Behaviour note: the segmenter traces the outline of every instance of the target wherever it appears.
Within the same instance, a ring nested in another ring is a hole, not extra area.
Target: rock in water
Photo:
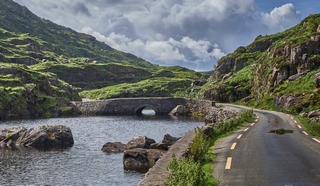
[[[13,127],[8,129],[4,129],[0,131],[0,144],[2,147],[7,146],[14,147],[14,146],[37,147],[49,148],[53,147],[62,146],[72,146],[74,143],[73,136],[70,128],[63,125],[56,125],[52,126],[40,126],[33,128],[29,129],[29,130],[23,127]]]
[[[106,142],[108,143],[104,144],[101,150],[104,152],[111,153],[119,153],[124,151],[126,147],[126,145],[121,143],[122,142]]]
[[[136,149],[132,149],[126,150],[124,151],[123,160],[124,169],[127,170],[134,170],[142,173],[146,173],[149,169],[150,168],[155,165],[156,161],[166,152],[161,150],[155,149],[150,149],[134,148]]]
[[[131,149],[138,148],[142,148],[149,149],[151,144],[156,143],[154,139],[149,138],[145,136],[138,136],[140,137],[136,137],[132,139],[127,143],[126,150]]]
[[[163,140],[156,145],[156,149],[166,150],[167,151],[170,147],[171,146],[177,141],[181,138],[172,137],[171,135],[167,134],[165,135],[164,136]]]

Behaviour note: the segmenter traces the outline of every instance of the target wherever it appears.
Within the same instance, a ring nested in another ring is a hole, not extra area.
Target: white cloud
[[[270,13],[262,13],[262,19],[263,23],[269,27],[272,32],[277,32],[282,31],[295,24],[300,21],[301,17],[301,13],[298,11],[296,9],[293,4],[289,3],[284,5],[283,6],[274,8]]]

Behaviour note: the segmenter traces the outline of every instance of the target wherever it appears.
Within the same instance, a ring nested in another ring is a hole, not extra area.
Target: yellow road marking
[[[237,144],[238,143],[233,143],[230,149],[233,150],[234,150]]]
[[[249,130],[249,128],[247,128],[243,131],[245,132]]]
[[[320,140],[316,139],[317,138],[312,138],[313,140],[319,143],[320,143]]]
[[[232,157],[228,157],[227,159],[227,163],[226,164],[225,169],[231,169]]]
[[[294,119],[294,123],[297,123],[296,119],[295,121]]]
[[[308,133],[304,131],[301,132],[304,133],[306,135],[308,135]]]
[[[242,137],[242,134],[241,134],[236,138],[239,139]]]
[[[300,125],[296,125],[299,126],[297,127],[301,129],[302,127]]]
[[[252,123],[251,126],[254,126],[255,124],[256,123]]]

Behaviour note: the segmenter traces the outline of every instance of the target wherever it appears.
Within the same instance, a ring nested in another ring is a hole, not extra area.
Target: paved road
[[[254,110],[257,116],[256,121],[239,130],[232,135],[218,141],[213,148],[214,153],[218,155],[214,164],[214,177],[220,180],[220,185],[237,186],[289,186],[320,186],[320,139],[313,137],[306,132],[302,125],[297,122],[293,117],[282,113],[269,111]],[[269,132],[273,130],[283,128],[294,132],[281,135]],[[226,105],[227,107],[235,109],[242,109],[238,106]]]

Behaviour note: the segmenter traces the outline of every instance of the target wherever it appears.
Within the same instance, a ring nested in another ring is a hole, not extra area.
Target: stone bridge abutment
[[[143,110],[147,107],[151,108],[155,111],[156,115],[168,115],[173,109],[179,105],[182,105],[189,108],[189,110],[202,108],[206,107],[210,107],[214,105],[211,101],[205,100],[199,100],[183,98],[166,98],[162,97],[158,98],[154,97],[149,97],[147,98],[121,98],[102,100],[95,101],[77,102],[71,102],[71,105],[77,115],[87,115],[91,116],[96,115],[141,115]]]

